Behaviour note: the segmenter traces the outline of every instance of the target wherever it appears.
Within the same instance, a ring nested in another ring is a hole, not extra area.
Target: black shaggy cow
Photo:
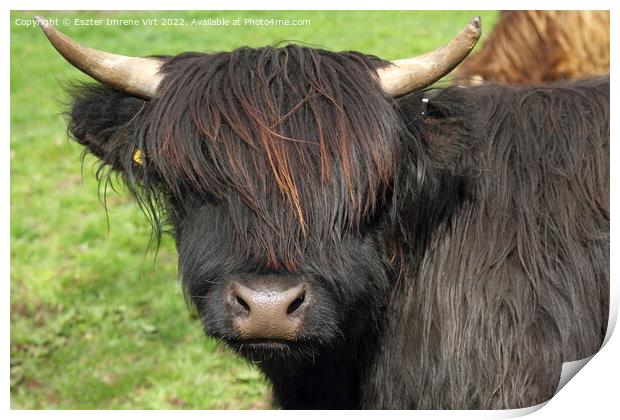
[[[81,47],[40,20],[50,41],[70,62],[104,83],[76,88],[69,126],[75,139],[122,176],[158,229],[171,226],[178,247],[180,272],[187,299],[199,309],[207,334],[221,339],[246,358],[256,363],[273,384],[275,403],[284,408],[418,408],[422,409],[515,408],[534,405],[551,398],[558,384],[562,363],[593,355],[602,344],[608,317],[609,213],[609,81],[608,77],[541,87],[486,86],[474,88],[424,89],[463,60],[481,33],[476,19],[445,48],[415,59],[388,62],[356,52],[338,53],[292,45],[209,54],[187,53],[164,59],[126,58]]]

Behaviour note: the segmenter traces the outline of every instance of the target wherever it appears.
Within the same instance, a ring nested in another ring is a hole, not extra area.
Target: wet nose
[[[234,327],[243,339],[295,340],[302,326],[303,316],[310,302],[308,288],[305,283],[299,283],[292,286],[287,284],[268,282],[257,285],[244,285],[238,282],[232,282],[228,298],[232,313]]]

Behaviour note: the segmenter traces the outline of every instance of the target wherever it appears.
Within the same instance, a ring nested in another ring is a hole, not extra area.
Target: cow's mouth
[[[237,353],[253,362],[257,363],[290,361],[292,357],[298,360],[304,355],[311,353],[308,343],[297,341],[278,339],[264,338],[266,339],[230,339],[226,340],[227,344]]]
[[[244,350],[261,351],[286,351],[299,344],[296,341],[266,338],[262,339],[239,339],[227,340],[228,344],[236,350],[243,352]]]
[[[295,341],[280,339],[276,339],[266,338],[262,339],[244,339],[228,340],[228,344],[234,347],[238,347],[240,348],[245,347],[259,349],[271,349],[275,350],[288,348],[289,346],[293,346],[297,343]]]

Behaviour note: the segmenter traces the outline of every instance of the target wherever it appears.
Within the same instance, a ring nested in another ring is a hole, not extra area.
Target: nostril
[[[291,315],[292,314],[299,309],[299,308],[303,303],[305,299],[305,290],[304,290],[301,295],[296,298],[288,307],[287,310],[287,315]]]
[[[250,306],[239,296],[235,296],[237,304],[239,304],[243,309],[249,313],[250,311]]]
[[[251,299],[251,294],[247,293],[246,288],[233,282],[231,289],[229,293],[229,303],[237,316],[241,316],[246,317],[250,315],[251,309],[252,300]]]

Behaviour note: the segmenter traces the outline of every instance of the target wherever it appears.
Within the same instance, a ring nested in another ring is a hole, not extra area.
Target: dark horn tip
[[[470,23],[476,28],[479,29],[481,28],[481,20],[480,16],[477,16],[473,18]]]

